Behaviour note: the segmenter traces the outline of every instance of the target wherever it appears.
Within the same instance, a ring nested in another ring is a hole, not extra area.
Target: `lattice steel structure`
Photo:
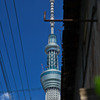
[[[48,43],[46,47],[45,48],[45,52],[47,55],[47,70],[43,72],[42,73],[40,77],[41,79],[40,78],[42,86],[45,92],[45,100],[60,100],[60,96],[61,84],[61,71],[59,70],[58,61],[58,56],[60,52],[60,48],[58,44],[57,43],[56,35],[54,35],[54,22],[52,21],[50,22],[51,26],[51,33],[48,37]],[[50,0],[51,8],[51,20],[55,19],[54,18],[54,0]]]

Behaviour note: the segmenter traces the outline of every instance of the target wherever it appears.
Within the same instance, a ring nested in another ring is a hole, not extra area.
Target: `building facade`
[[[78,52],[77,59],[76,77],[75,90],[75,100],[77,100],[81,99],[82,95],[80,95],[83,91],[88,92],[86,93],[90,95],[87,95],[88,100],[98,100],[95,94],[97,94],[93,91],[95,91],[95,83],[94,81],[96,77],[100,76],[100,0],[81,0],[81,4],[80,17],[82,19],[88,19],[92,21],[90,22],[88,22],[80,23],[79,40]]]
[[[100,76],[100,0],[64,0],[64,19],[77,19],[77,21],[68,22],[64,22],[63,41],[62,48],[63,46],[63,56],[62,61],[63,67],[62,65],[61,86],[61,99],[63,100],[100,100],[100,98],[98,99],[98,96],[95,91],[95,85],[94,81],[95,77],[96,77]]]

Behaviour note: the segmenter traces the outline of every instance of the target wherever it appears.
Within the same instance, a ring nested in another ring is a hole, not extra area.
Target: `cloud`
[[[0,100],[10,100],[9,97],[10,94],[9,93],[5,93],[0,96]]]

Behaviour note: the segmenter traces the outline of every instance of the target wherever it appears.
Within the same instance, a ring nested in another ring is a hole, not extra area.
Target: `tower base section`
[[[60,100],[60,90],[55,88],[50,88],[46,90],[45,100]]]

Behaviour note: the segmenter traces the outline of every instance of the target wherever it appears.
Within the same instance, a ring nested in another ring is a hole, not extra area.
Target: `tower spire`
[[[50,19],[53,20],[54,20],[54,0],[50,0],[50,4],[51,6],[50,5],[51,9],[50,7],[51,11],[50,13],[51,13]],[[54,21],[52,21],[50,22],[51,26],[51,34],[54,34]]]

